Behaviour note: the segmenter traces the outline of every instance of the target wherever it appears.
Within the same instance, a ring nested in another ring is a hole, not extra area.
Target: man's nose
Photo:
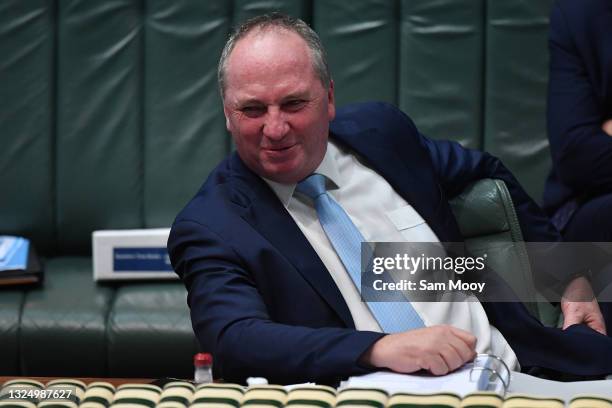
[[[266,117],[263,128],[263,133],[265,137],[278,140],[283,138],[286,134],[288,130],[289,126],[284,117],[283,113],[278,109],[270,108]]]

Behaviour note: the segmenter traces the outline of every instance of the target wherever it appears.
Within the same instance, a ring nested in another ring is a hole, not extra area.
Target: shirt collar
[[[337,164],[337,158],[340,153],[339,149],[329,140],[327,144],[326,152],[321,162],[314,172],[325,176],[328,181],[330,181],[329,190],[338,189],[342,184],[342,179]],[[290,205],[297,183],[290,183],[288,184],[276,182],[263,177],[261,177],[271,188],[286,208]]]

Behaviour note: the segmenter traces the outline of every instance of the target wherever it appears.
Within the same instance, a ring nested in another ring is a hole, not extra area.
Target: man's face
[[[311,174],[321,162],[326,150],[329,123],[335,116],[333,85],[328,90],[324,88],[314,71],[308,46],[298,34],[281,29],[273,29],[262,32],[251,33],[237,43],[227,61],[224,106],[227,130],[232,134],[239,155],[249,168],[259,175],[280,183],[296,183]]]

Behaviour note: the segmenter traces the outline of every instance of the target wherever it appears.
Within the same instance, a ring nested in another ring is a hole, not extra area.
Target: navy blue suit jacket
[[[358,358],[383,334],[356,330],[348,308],[330,275],[312,247],[274,193],[264,181],[246,167],[234,153],[217,167],[194,198],[176,218],[168,244],[173,266],[186,284],[193,326],[203,350],[214,353],[216,374],[228,381],[242,381],[249,376],[263,376],[275,383],[292,383],[308,381],[335,383],[343,377],[366,373],[370,369],[359,365]],[[501,178],[508,184],[518,211],[525,238],[532,241],[556,240],[558,236],[542,213],[498,160],[485,153],[465,149],[453,142],[433,141],[421,136],[409,118],[394,107],[379,103],[367,103],[340,109],[330,127],[330,135],[336,141],[352,149],[389,182],[420,214],[443,242],[461,242],[462,238],[447,201],[471,182],[484,177]],[[609,351],[611,344],[608,338],[580,325],[572,327],[570,336],[561,334],[560,330],[544,328],[518,303],[486,303],[485,308],[491,321],[500,329],[516,352],[523,367],[537,367],[576,374],[600,374],[612,372],[612,356],[603,359],[604,350]],[[592,347],[587,351],[583,345],[590,341]]]
[[[556,226],[561,230],[581,202],[599,194],[612,192],[612,138],[601,129],[602,123],[612,117],[612,3],[608,0],[560,0],[554,6],[551,13],[549,42],[550,64],[547,123],[553,166],[545,187],[543,205],[553,217]]]

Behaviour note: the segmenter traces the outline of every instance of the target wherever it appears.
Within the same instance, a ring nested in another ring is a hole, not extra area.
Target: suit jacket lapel
[[[246,167],[235,153],[232,158],[232,173],[235,188],[248,195],[250,203],[244,207],[243,203],[238,203],[246,209],[241,216],[268,240],[293,266],[338,315],[348,328],[355,327],[349,310],[338,288],[317,254],[285,208],[270,187],[259,177]]]

